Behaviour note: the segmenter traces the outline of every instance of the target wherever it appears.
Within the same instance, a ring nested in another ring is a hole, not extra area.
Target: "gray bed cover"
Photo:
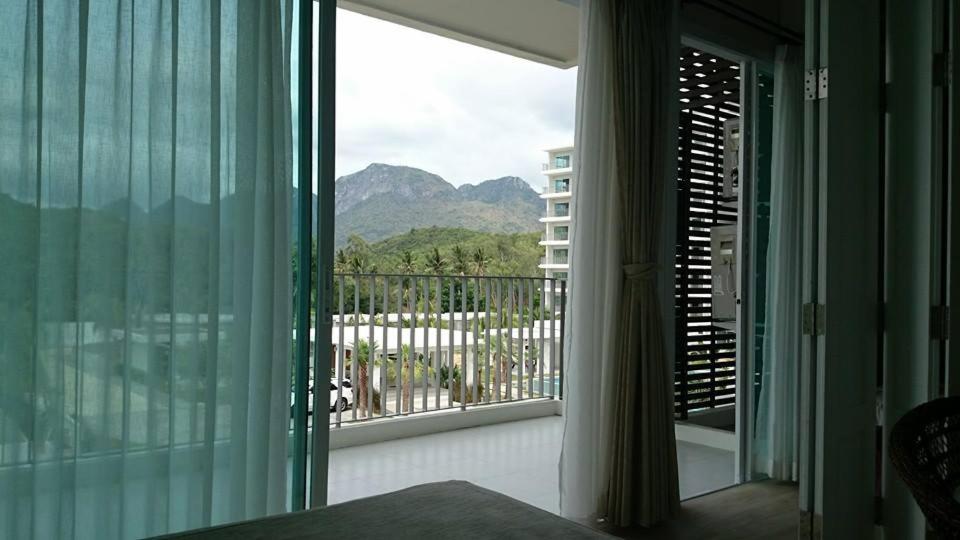
[[[203,540],[239,539],[272,539],[282,540],[327,538],[342,540],[369,538],[381,540],[415,539],[519,539],[523,538],[564,539],[568,538],[581,539],[612,538],[605,534],[493,491],[462,481],[448,481],[421,485],[394,492],[351,501],[319,509],[302,511],[171,535],[164,538]]]

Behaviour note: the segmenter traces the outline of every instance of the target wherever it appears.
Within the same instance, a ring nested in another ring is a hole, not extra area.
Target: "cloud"
[[[573,143],[576,68],[559,69],[346,11],[337,9],[337,48],[336,173],[338,177],[358,170],[373,162],[408,165],[434,172],[456,185],[509,175],[519,176],[535,187],[544,183],[539,164],[547,159],[543,149]]]

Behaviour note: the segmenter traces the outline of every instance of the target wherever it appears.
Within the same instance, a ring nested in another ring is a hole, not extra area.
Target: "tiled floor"
[[[466,480],[555,513],[559,511],[558,480],[558,465],[563,424],[561,417],[547,417],[499,424],[336,450],[330,452],[329,497],[330,504],[393,491],[423,483],[453,479]],[[693,444],[678,442],[681,499],[729,486],[733,483],[733,453]]]

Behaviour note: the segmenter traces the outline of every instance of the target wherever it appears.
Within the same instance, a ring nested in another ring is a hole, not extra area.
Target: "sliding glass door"
[[[295,1],[46,1],[0,2],[0,254],[0,526],[3,538],[116,538],[141,537],[282,512],[288,508],[287,455],[290,409],[292,283],[291,278],[295,104],[291,93],[292,49],[300,38],[293,26]]]

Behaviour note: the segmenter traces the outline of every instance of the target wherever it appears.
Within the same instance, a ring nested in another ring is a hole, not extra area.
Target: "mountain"
[[[343,246],[351,235],[359,235],[369,242],[374,242],[416,229],[435,227],[460,228],[493,233],[517,233],[538,231],[540,227],[538,220],[543,213],[544,205],[536,192],[519,177],[506,177],[455,187],[436,174],[410,167],[374,163],[362,170],[342,177],[336,181],[336,220],[335,245]]]

